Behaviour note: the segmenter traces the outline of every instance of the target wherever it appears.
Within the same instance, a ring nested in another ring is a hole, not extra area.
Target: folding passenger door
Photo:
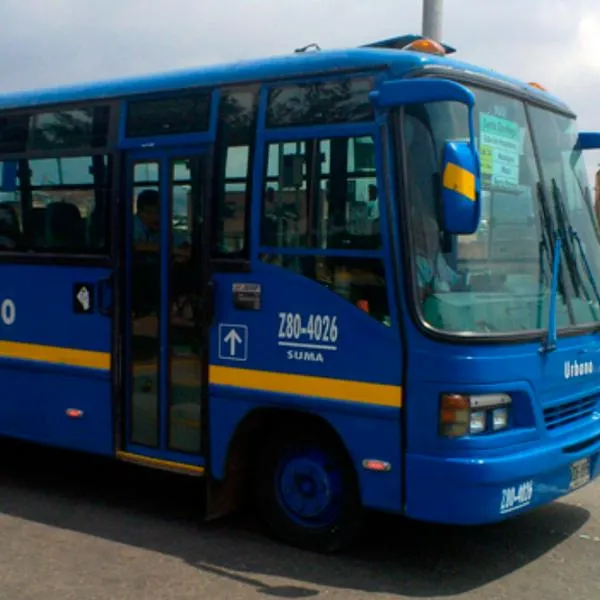
[[[199,473],[203,473],[204,457],[204,409],[207,397],[208,358],[205,290],[208,282],[207,253],[208,243],[203,188],[207,180],[207,153],[199,149],[174,149],[131,152],[127,158],[127,199],[125,335],[124,341],[125,393],[121,451],[122,458]]]

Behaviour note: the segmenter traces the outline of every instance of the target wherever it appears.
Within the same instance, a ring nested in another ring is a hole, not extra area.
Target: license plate
[[[575,462],[570,465],[571,478],[570,479],[569,489],[572,490],[579,488],[589,482],[591,478],[590,459],[586,458]]]

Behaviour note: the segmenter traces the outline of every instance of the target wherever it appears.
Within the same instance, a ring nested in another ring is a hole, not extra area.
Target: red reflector
[[[81,418],[84,414],[82,410],[73,408],[71,408],[66,410],[66,415],[70,418]]]
[[[379,460],[373,459],[365,459],[362,463],[363,468],[366,470],[381,472],[386,472],[391,470],[391,464],[387,462]]]
[[[365,312],[369,313],[369,305],[368,301],[364,299],[361,299],[357,301],[357,307]]]

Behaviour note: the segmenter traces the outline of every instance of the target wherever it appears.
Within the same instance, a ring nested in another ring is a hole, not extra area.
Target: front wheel
[[[334,552],[348,546],[359,533],[362,523],[362,512],[357,479],[351,462],[337,444],[324,442],[319,439],[296,435],[274,441],[264,448],[259,460],[255,492],[258,511],[272,535],[288,544],[321,552]]]

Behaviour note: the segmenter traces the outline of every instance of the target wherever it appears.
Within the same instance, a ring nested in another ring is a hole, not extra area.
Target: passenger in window
[[[134,243],[136,251],[145,252],[158,252],[160,240],[160,195],[158,191],[151,189],[146,189],[139,194],[137,198],[137,213],[134,217]],[[189,242],[186,236],[182,233],[178,231],[172,231],[172,237],[173,249],[176,256],[188,257],[189,253]]]

